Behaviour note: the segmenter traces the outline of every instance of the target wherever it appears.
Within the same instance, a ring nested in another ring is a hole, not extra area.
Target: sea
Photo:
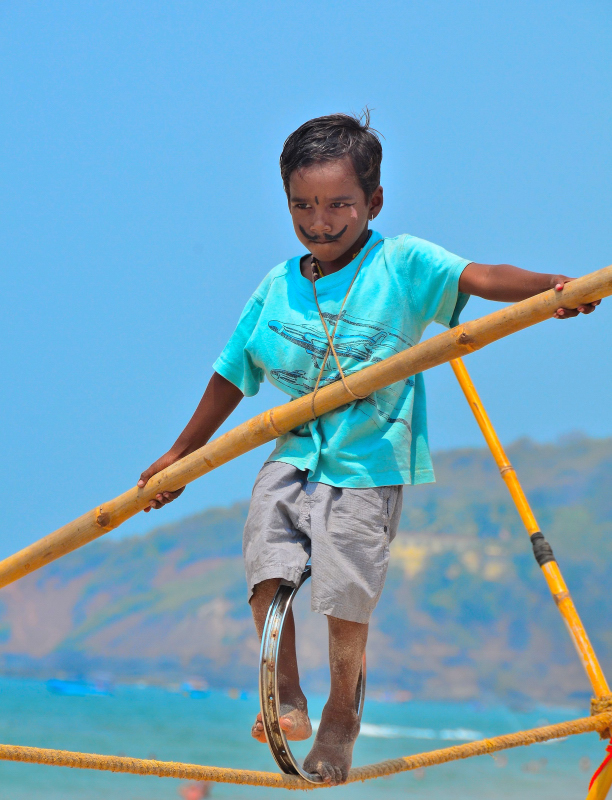
[[[0,678],[0,742],[15,744],[270,771],[277,769],[266,746],[252,740],[249,731],[259,706],[256,693],[229,691],[191,692],[172,687],[165,689],[144,684],[113,687],[109,693],[96,696],[65,696],[54,692],[46,682]],[[540,800],[573,800],[586,797],[589,778],[606,753],[597,734],[585,734],[562,740],[461,761],[358,784],[327,789],[340,800],[411,798],[415,800],[450,797],[454,800],[491,800],[536,798]],[[512,708],[498,703],[401,702],[367,699],[364,712],[362,731],[354,750],[355,766],[588,715],[587,707],[543,706]],[[188,795],[188,782],[165,778],[135,776],[59,767],[0,762],[0,799],[5,800],[172,800]],[[208,795],[212,800],[254,798],[265,800],[289,796],[288,790],[213,784]],[[309,697],[312,719],[320,717],[324,697]],[[303,758],[309,743],[297,743],[293,751]]]

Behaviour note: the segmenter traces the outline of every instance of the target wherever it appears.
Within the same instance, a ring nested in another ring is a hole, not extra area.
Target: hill
[[[401,530],[394,544],[388,582],[373,621],[368,651],[370,687],[409,690],[415,696],[465,698],[492,696],[560,701],[589,695],[589,687],[533,556],[530,544],[489,453],[483,449],[461,449],[436,454],[437,485],[406,488]],[[190,676],[204,677],[213,685],[255,687],[258,646],[252,628],[241,559],[241,535],[248,504],[210,510],[139,537],[97,541],[0,592],[0,668],[3,673],[43,676],[108,671],[119,679],[151,679],[169,683]],[[612,627],[607,607],[612,569],[612,442],[575,435],[553,445],[520,440],[508,450],[556,555],[605,670],[612,672]],[[299,599],[297,612],[300,635],[300,659],[306,683],[320,690],[326,681],[324,621],[309,613],[305,596]]]

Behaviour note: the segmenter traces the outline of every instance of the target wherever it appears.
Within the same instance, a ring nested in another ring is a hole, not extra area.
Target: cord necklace
[[[379,239],[369,247],[360,262],[343,299],[343,300],[331,335],[319,304],[316,287],[315,266],[321,274],[319,261],[313,256],[313,275],[312,284],[314,297],[318,312],[327,340],[327,348],[316,382],[311,401],[313,420],[317,418],[315,407],[315,400],[330,352],[333,354],[338,370],[340,378],[347,393],[356,400],[365,399],[368,395],[359,396],[352,391],[348,385],[333,342],[343,310],[353,285],[367,256],[383,240]],[[359,249],[353,259],[360,253]]]

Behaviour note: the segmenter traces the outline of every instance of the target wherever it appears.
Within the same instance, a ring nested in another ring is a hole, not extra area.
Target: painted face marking
[[[339,240],[343,235],[346,231],[349,225],[347,225],[337,234],[333,235],[326,233],[324,233],[322,238],[317,235],[311,235],[307,233],[303,227],[299,224],[299,228],[303,236],[308,240],[312,242],[318,242],[322,241],[329,242],[334,242]]]
[[[315,201],[317,205],[319,205],[318,196],[315,196]]]

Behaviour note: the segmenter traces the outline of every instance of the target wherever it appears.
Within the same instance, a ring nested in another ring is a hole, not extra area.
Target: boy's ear
[[[375,217],[379,214],[382,209],[383,205],[383,188],[380,184],[373,194],[370,200],[369,207],[369,217]]]

